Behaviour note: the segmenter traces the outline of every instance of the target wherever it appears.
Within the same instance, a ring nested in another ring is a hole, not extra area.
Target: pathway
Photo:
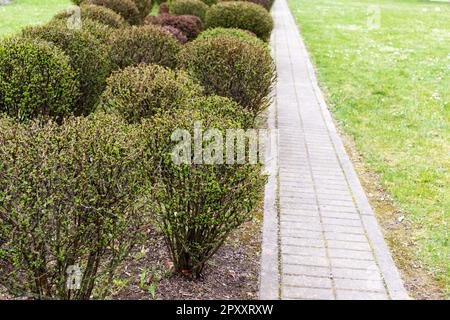
[[[276,0],[272,12],[276,25],[272,36],[272,45],[278,71],[278,81],[273,104],[269,111],[269,128],[278,129],[271,144],[271,154],[277,154],[266,166],[271,175],[266,187],[264,217],[262,259],[260,283],[260,299],[404,299],[408,298],[397,269],[393,262],[379,226],[337,132],[317,82],[315,74],[303,41],[285,0]]]

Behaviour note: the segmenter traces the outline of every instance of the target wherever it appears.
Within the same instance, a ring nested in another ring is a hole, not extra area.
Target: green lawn
[[[450,291],[450,260],[449,239],[450,217],[450,120],[450,7],[448,3],[411,0],[289,0],[290,7],[299,25],[317,68],[319,79],[327,96],[334,115],[346,132],[353,136],[358,150],[369,167],[379,174],[383,187],[389,192],[398,207],[404,210],[406,219],[412,223],[418,231],[413,237],[417,247],[417,258],[445,287],[448,295]],[[379,28],[368,28],[368,21],[376,21],[377,7],[381,12]]]
[[[2,6],[0,6],[0,37],[14,33],[20,30],[25,26],[44,23],[50,20],[54,14],[67,8],[70,4],[70,0],[16,0],[13,4]]]

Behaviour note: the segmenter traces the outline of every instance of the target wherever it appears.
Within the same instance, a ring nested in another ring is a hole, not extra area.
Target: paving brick
[[[287,300],[294,299],[300,299],[323,300],[329,300],[334,299],[333,291],[330,289],[308,288],[301,288],[297,287],[283,286],[282,291],[282,298]]]
[[[294,255],[282,254],[282,263],[285,264],[304,265],[311,266],[328,267],[329,263],[328,259],[324,257],[308,256]]]
[[[365,291],[378,292],[385,293],[385,290],[383,282],[379,280],[366,280],[346,279],[337,278],[333,280],[337,289],[343,289],[356,290]]]
[[[284,264],[282,267],[282,273],[285,274],[298,275],[315,276],[326,277],[330,277],[331,273],[330,269],[327,267],[316,267],[312,266],[294,265]]]
[[[332,289],[332,280],[328,277],[321,277],[301,275],[282,275],[282,284],[286,286],[291,286],[319,288],[327,288]]]
[[[312,257],[326,257],[326,251],[324,247],[322,248],[310,247],[304,246],[282,245],[281,248],[281,253],[283,254],[302,255]]]
[[[351,290],[341,290],[337,289],[336,291],[336,295],[338,300],[387,300],[388,296],[384,293],[371,292],[367,292]]]

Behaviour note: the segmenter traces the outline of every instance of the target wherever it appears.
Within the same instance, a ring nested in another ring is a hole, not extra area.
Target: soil
[[[172,266],[163,239],[156,232],[152,232],[151,239],[145,247],[136,251],[132,257],[127,260],[119,276],[111,298],[119,300],[128,300],[133,299],[146,300],[151,299],[174,300],[185,299],[192,300],[225,299],[257,299],[260,261],[261,230],[260,213],[257,218],[243,225],[240,229],[233,233],[225,243],[207,264],[200,279],[193,280],[183,275],[171,274]]]

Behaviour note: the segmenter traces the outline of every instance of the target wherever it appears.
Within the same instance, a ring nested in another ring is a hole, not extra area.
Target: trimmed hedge
[[[131,0],[86,0],[86,4],[92,4],[106,7],[121,15],[127,22],[133,25],[136,25],[142,23],[142,18],[138,8],[135,3]]]
[[[118,28],[123,27],[127,24],[124,19],[121,15],[108,8],[103,6],[86,4],[82,4],[80,7],[81,18],[83,22],[86,18],[89,19],[94,20],[113,28]],[[70,17],[74,12],[62,12],[58,14],[53,18],[60,19],[66,19]]]
[[[182,44],[188,43],[187,42],[188,40],[184,33],[182,32],[178,29],[174,27],[170,26],[163,26],[162,28],[169,33],[174,37]]]
[[[154,118],[144,123],[152,132],[149,145],[155,158],[154,162],[159,164],[152,190],[154,209],[159,227],[163,233],[176,271],[195,278],[200,275],[207,260],[214,255],[230,233],[236,229],[244,222],[249,221],[256,206],[262,197],[266,179],[261,174],[261,166],[247,163],[240,165],[230,165],[225,163],[199,164],[191,163],[195,153],[195,144],[190,137],[194,137],[194,126],[197,121],[202,121],[202,127],[206,129],[215,128],[210,133],[220,134],[224,140],[228,129],[241,129],[240,123],[235,116],[235,103],[223,97],[200,98],[188,109],[181,109],[176,113]],[[211,154],[221,157],[220,152],[216,153],[210,149],[215,142],[222,146],[221,142],[214,136],[209,138],[203,137],[203,156],[206,162]],[[182,158],[174,160],[178,155]]]
[[[149,118],[156,114],[169,110],[173,110],[184,104],[189,104],[194,98],[202,93],[202,88],[192,80],[183,72],[177,72],[155,65],[146,65],[142,64],[138,66],[134,66],[115,72],[108,80],[108,85],[102,96],[102,100],[101,109],[111,112],[119,114],[125,119],[130,122],[138,122],[143,118]]]
[[[5,119],[0,119],[0,236],[2,242],[0,249],[0,283],[15,295],[31,295],[37,299],[90,299],[92,293],[95,298],[103,298],[109,291],[96,287],[99,283],[111,285],[117,268],[144,236],[146,219],[141,189],[150,180],[146,152],[142,130],[128,125],[119,117],[101,114],[94,114],[88,117],[69,118],[60,125],[53,122],[42,123],[34,121],[27,126],[15,124]],[[69,290],[67,286],[69,270],[79,266],[81,279],[79,290]]]
[[[85,18],[82,22],[81,29],[86,32],[90,33],[92,35],[101,42],[101,43],[109,48],[109,40],[115,29],[98,21]]]
[[[204,88],[207,94],[215,94],[233,99],[256,116],[267,107],[270,101],[269,95],[276,76],[274,63],[268,49],[258,45],[227,36],[219,36],[208,39],[200,39],[187,44],[180,53],[179,58],[180,67],[188,72],[192,77],[197,79]]]
[[[268,41],[271,32],[273,28],[273,21],[269,12],[262,7],[254,3],[238,1],[232,1],[230,2],[221,2],[209,8],[206,14],[205,21],[206,28],[222,27],[229,28],[237,28],[251,31],[264,41]]]
[[[209,7],[205,3],[200,0],[174,0],[170,5],[170,13],[176,15],[191,15],[199,17],[204,22],[205,14]]]
[[[267,10],[271,10],[270,9],[272,5],[272,1],[270,0],[240,0],[238,1],[249,2],[254,3],[259,5],[263,7]],[[220,0],[224,2],[229,1],[237,1],[235,0]]]
[[[70,58],[72,68],[77,72],[77,76],[80,86],[80,95],[76,106],[75,113],[79,115],[87,115],[93,110],[99,99],[99,97],[105,86],[107,78],[111,71],[111,63],[109,57],[109,48],[105,45],[93,35],[82,29],[69,29],[64,21],[58,20],[44,26],[32,27],[24,29],[23,34],[25,37],[42,39],[54,43],[66,53]]]
[[[78,95],[78,84],[75,73],[70,64],[69,58],[58,48],[52,44],[41,40],[11,38],[0,42],[0,113],[5,113],[9,116],[20,121],[24,121],[37,116],[46,115],[57,117],[65,116],[73,111],[75,101]]]
[[[217,3],[219,1],[217,0],[200,0],[209,6],[211,6]]]
[[[152,6],[152,0],[132,0],[135,4],[140,14],[141,20],[142,20],[150,13]]]
[[[217,28],[208,29],[202,32],[198,35],[197,40],[204,39],[209,39],[223,36],[232,37],[248,43],[254,44],[260,46],[269,50],[268,44],[256,37],[256,35],[249,31],[235,28],[223,28],[219,27]]]
[[[172,68],[176,66],[176,57],[181,48],[181,44],[170,34],[159,26],[146,25],[148,26],[135,26],[116,30],[112,35],[110,39],[111,49],[111,57],[114,64],[119,68],[124,68],[133,65],[137,65],[141,63],[152,64],[156,64]]]
[[[182,15],[178,16],[167,14],[163,14],[157,17],[153,16],[148,16],[145,20],[145,24],[151,24],[163,26],[171,26],[178,29],[184,33],[187,36],[188,40],[193,40],[201,32],[203,28],[201,20],[199,17],[190,15]]]

